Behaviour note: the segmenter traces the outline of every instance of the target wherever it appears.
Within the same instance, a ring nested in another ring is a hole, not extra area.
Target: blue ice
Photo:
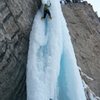
[[[26,79],[27,85],[27,100],[50,100],[50,98],[53,100],[86,100],[86,99],[82,82],[77,65],[75,56],[69,33],[67,26],[67,24],[62,13],[61,7],[59,1],[60,0],[51,0],[51,4],[50,11],[52,16],[52,20],[47,17],[47,19],[43,20],[41,20],[41,17],[43,14],[42,8],[38,11],[36,15],[33,23],[32,30],[30,34],[30,38],[28,55],[27,66],[27,81]],[[44,0],[41,2],[45,3],[48,1]]]

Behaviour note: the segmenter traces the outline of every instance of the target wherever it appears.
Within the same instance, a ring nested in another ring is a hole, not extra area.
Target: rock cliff
[[[26,83],[25,85],[26,77],[26,63],[27,59],[28,43],[28,39],[32,23],[34,17],[36,13],[36,12],[40,6],[40,1],[38,0],[0,0],[0,100],[25,100],[26,98]]]
[[[78,65],[86,75],[85,76],[83,76],[83,78],[88,85],[96,94],[96,95],[100,96],[100,23],[99,19],[97,15],[93,10],[92,6],[86,2],[82,2],[84,3],[68,4],[62,7],[63,9],[64,15],[68,24],[68,26],[72,41],[76,56]],[[87,76],[91,77],[90,79],[86,77],[87,74]]]
[[[40,0],[0,0],[0,100],[26,100],[26,67],[27,55],[29,38],[29,34],[31,30],[32,23],[37,10],[39,9],[41,3]],[[84,79],[89,86],[96,94],[96,95],[100,96],[100,60],[99,62],[100,56],[100,24],[99,19],[95,12],[93,11],[92,6],[86,3],[77,3],[75,4],[71,3],[73,4],[68,4],[62,7],[63,9],[64,15],[68,24],[69,31],[71,36],[77,60],[78,66],[82,68],[82,71],[93,79],[94,80],[90,80],[83,76]]]

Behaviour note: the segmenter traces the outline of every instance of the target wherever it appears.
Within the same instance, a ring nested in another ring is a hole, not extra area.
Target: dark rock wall
[[[97,94],[96,95],[100,96],[100,24],[99,19],[95,12],[94,12],[92,7],[89,3],[88,5],[86,2],[84,3],[68,4],[62,7],[63,9],[64,15],[68,24],[69,32],[71,36],[72,41],[76,56],[78,65],[79,66],[82,68],[83,72],[87,74],[90,77],[94,79],[92,80],[90,80],[85,77],[83,77],[86,82],[92,90],[93,91]]]
[[[0,100],[26,100],[26,83],[25,85],[26,79],[26,63],[27,59],[28,43],[29,34],[30,32],[33,19],[34,15],[35,17],[36,12],[40,6],[40,1],[38,0],[0,0]]]

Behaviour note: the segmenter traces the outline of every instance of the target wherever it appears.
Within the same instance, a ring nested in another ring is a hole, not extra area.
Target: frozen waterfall
[[[43,14],[42,10],[40,9],[37,13],[34,20],[31,33],[30,34],[30,39],[28,55],[27,68],[27,100],[86,100],[86,99],[82,82],[77,65],[75,56],[71,41],[67,26],[64,18],[62,12],[59,0],[51,0],[51,4],[50,11],[52,16],[52,20],[48,18],[44,20],[41,20],[41,17]],[[43,3],[45,3],[48,1],[44,0]]]

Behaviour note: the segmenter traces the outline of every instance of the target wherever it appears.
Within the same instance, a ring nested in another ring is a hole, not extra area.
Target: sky
[[[87,2],[92,4],[94,9],[94,12],[95,10],[100,18],[100,0],[86,0]]]

